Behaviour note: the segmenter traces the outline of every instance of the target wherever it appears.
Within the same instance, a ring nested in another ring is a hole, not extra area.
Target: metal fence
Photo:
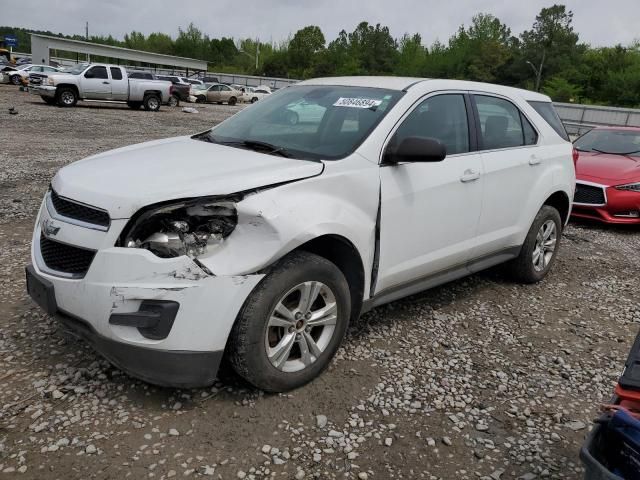
[[[640,127],[640,110],[636,109],[609,107],[576,104],[554,103],[555,107],[568,132],[572,136],[580,135],[597,126],[629,126]]]

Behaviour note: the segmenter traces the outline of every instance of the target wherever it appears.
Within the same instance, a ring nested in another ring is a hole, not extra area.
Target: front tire
[[[327,368],[345,336],[351,310],[349,287],[344,276],[337,266],[320,256],[303,251],[292,253],[280,261],[253,291],[240,312],[232,330],[227,354],[230,362],[237,374],[256,387],[269,392],[283,392],[297,388],[311,381]]]
[[[528,233],[519,255],[510,265],[512,275],[516,281],[529,284],[541,281],[548,273],[555,262],[559,248],[562,230],[562,221],[558,210],[545,204],[537,214]]]
[[[13,85],[19,86],[21,83],[21,79],[19,75],[14,75],[10,77],[10,80]]]
[[[237,101],[236,97],[230,97],[228,101],[228,105],[232,106],[236,105]]]
[[[143,102],[143,106],[146,111],[157,111],[160,109],[161,101],[159,97],[154,94],[149,94],[144,97]]]
[[[74,107],[78,100],[78,96],[76,91],[72,88],[61,88],[57,91],[56,100],[58,105],[62,107]]]

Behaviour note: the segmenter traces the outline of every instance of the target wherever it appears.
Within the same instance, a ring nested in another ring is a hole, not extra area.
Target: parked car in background
[[[578,138],[574,143],[577,152],[576,171],[577,182],[573,213],[575,217],[591,219],[607,223],[624,224],[640,224],[640,128],[628,127],[596,127]]]
[[[177,106],[179,103],[179,101],[183,101],[188,102],[189,100],[190,90],[191,84],[182,80],[180,77],[172,75],[155,75],[154,78],[160,80],[171,82],[174,87],[174,96],[175,100],[170,101],[170,106]]]
[[[230,105],[235,105],[242,97],[242,92],[234,89],[229,86],[222,84],[213,84],[205,91],[197,93],[196,97],[198,102],[201,103],[205,102],[222,104],[223,103],[227,103]]]
[[[198,85],[192,85],[190,89],[190,101],[197,103],[205,103],[207,99],[207,90],[214,84],[210,83],[205,83]]]
[[[271,94],[270,88],[265,86],[256,87],[237,85],[231,85],[232,88],[234,88],[242,93],[241,101],[247,103],[254,103],[263,98],[267,95]]]
[[[19,68],[15,71],[9,73],[9,82],[15,85],[27,85],[28,83],[30,74],[36,73],[45,74],[58,72],[61,70],[58,68],[46,65],[29,65],[23,68]]]
[[[158,111],[162,103],[166,105],[173,93],[173,86],[168,82],[153,80],[145,80],[129,79],[125,69],[117,65],[101,64],[79,64],[70,71],[65,73],[59,72],[47,74],[47,78],[41,80],[41,85],[34,85],[29,88],[30,93],[40,96],[47,104],[56,104],[62,107],[74,107],[78,100],[102,100],[126,102],[129,107],[136,109],[142,107],[150,111]]]
[[[188,388],[213,383],[223,355],[239,375],[260,389],[276,392],[290,390],[311,381],[326,369],[340,346],[350,322],[369,309],[507,261],[514,278],[526,284],[542,281],[554,265],[574,193],[575,177],[571,146],[530,104],[535,101],[553,108],[549,97],[525,90],[472,82],[391,77],[348,77],[308,80],[283,89],[200,134],[160,140],[104,152],[62,168],[51,181],[35,223],[26,286],[31,297],[120,368],[151,383]],[[295,125],[282,121],[291,105],[316,105],[323,115]],[[426,334],[416,326],[417,337]]]

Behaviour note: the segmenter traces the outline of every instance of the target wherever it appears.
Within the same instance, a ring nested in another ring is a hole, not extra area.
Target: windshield
[[[575,147],[581,151],[590,151],[600,153],[604,153],[636,156],[640,156],[640,131],[628,130],[604,129],[593,129],[575,141]]]
[[[88,64],[79,64],[64,72],[70,74],[77,75],[81,74],[88,66]]]
[[[273,149],[265,153],[276,153],[298,159],[317,160],[333,160],[343,158],[353,152],[364,140],[403,94],[403,92],[376,88],[337,86],[293,86],[282,89],[230,118],[211,130],[193,138],[244,148],[251,148],[257,145],[269,145]]]

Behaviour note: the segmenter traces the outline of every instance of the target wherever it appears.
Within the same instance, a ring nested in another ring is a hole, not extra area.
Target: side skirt
[[[365,313],[374,308],[417,293],[464,277],[516,258],[520,254],[521,246],[516,246],[472,260],[464,264],[460,265],[399,285],[385,289],[363,303],[361,314]]]

